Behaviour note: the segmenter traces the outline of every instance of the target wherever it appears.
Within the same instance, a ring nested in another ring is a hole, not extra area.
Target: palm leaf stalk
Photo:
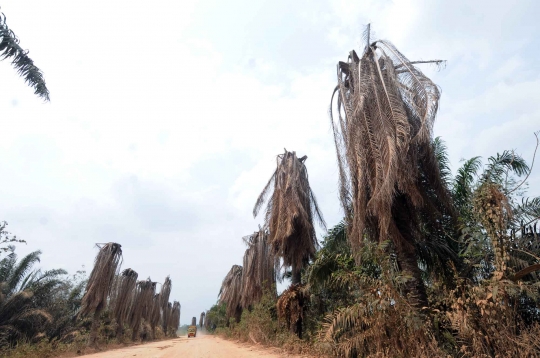
[[[50,101],[49,94],[49,90],[47,89],[43,74],[39,68],[35,66],[33,60],[28,57],[28,51],[21,48],[19,44],[19,40],[12,30],[6,25],[6,16],[2,13],[0,13],[0,60],[4,60],[10,58],[12,59],[12,64],[17,71],[19,75],[25,79],[25,82],[35,89],[33,93],[47,101]]]
[[[236,321],[239,322],[242,310],[241,306],[242,294],[242,278],[243,270],[242,266],[237,265],[233,265],[223,281],[219,294],[219,303],[226,303],[226,315],[228,319],[231,317],[235,317]]]
[[[106,306],[108,297],[110,293],[116,276],[120,267],[122,259],[122,255],[121,244],[110,242],[101,246],[97,245],[100,249],[95,259],[94,266],[87,283],[86,290],[81,303],[81,309],[79,315],[83,317],[93,314],[92,324],[89,339],[89,345],[96,345],[97,333],[99,325],[99,315]]]
[[[292,267],[292,284],[300,283],[301,275],[301,270],[308,261],[314,258],[318,246],[313,222],[316,218],[325,230],[325,223],[317,204],[316,198],[309,185],[307,169],[304,163],[308,156],[297,158],[296,153],[285,150],[283,154],[277,155],[277,167],[270,179],[258,198],[253,211],[255,217],[265,202],[270,191],[272,191],[266,207],[265,225],[269,230],[269,243],[275,256],[283,259],[284,267]]]
[[[112,312],[117,324],[117,338],[119,341],[123,341],[124,325],[129,317],[130,310],[133,298],[133,293],[137,283],[138,273],[129,268],[124,270],[117,281],[116,294],[114,302]]]
[[[258,302],[261,298],[265,290],[269,291],[273,289],[275,294],[275,285],[280,265],[279,257],[275,256],[268,241],[268,232],[262,228],[250,235],[242,238],[248,247],[245,252],[243,259],[242,292],[241,307],[247,308]]]
[[[357,259],[365,236],[374,241],[382,242],[389,239],[393,242],[400,268],[411,276],[405,290],[414,306],[421,308],[427,305],[427,296],[421,277],[415,243],[426,239],[421,225],[427,223],[437,226],[444,216],[454,218],[451,198],[441,174],[432,142],[432,129],[437,111],[440,94],[438,87],[387,40],[377,40],[372,42],[368,40],[360,58],[353,49],[346,62],[339,62],[337,69],[338,84],[332,96],[332,105],[337,95],[337,119],[330,110],[337,155],[340,180],[340,198],[348,223],[347,235]],[[431,61],[439,65],[444,61]],[[440,231],[441,226],[432,229]]]

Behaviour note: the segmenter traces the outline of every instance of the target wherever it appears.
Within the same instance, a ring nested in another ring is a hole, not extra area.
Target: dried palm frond
[[[120,244],[111,242],[101,246],[95,260],[94,266],[87,283],[86,290],[81,302],[81,307],[79,315],[83,317],[93,313],[93,318],[91,332],[89,339],[89,344],[95,345],[97,337],[97,331],[99,324],[99,316],[101,312],[105,307],[107,303],[107,299],[109,295],[116,276],[120,267],[122,259],[122,252]]]
[[[200,315],[199,323],[199,327],[202,329],[204,325],[205,314],[204,310]]]
[[[242,292],[241,307],[247,308],[260,300],[265,290],[275,290],[275,285],[279,270],[280,262],[278,257],[274,255],[271,247],[268,242],[268,232],[261,228],[251,235],[245,236],[243,239],[248,246],[243,259]]]
[[[129,268],[124,270],[117,280],[116,284],[114,300],[111,305],[113,315],[116,320],[117,326],[117,339],[122,340],[124,324],[129,317],[129,315],[133,298],[133,294],[137,281],[138,273]]]
[[[172,287],[172,282],[169,276],[167,276],[161,289],[160,295],[161,303],[160,305],[162,312],[163,317],[162,322],[162,328],[165,334],[166,334],[167,330],[167,323],[169,319],[169,316],[168,316],[170,312],[167,310],[167,306],[169,301],[170,294]]]
[[[325,223],[309,184],[307,169],[304,163],[308,156],[297,158],[296,153],[285,150],[284,154],[277,155],[277,168],[258,198],[253,211],[255,217],[266,200],[271,189],[272,193],[266,207],[265,224],[270,231],[269,242],[275,256],[283,258],[284,266],[293,268],[293,283],[299,283],[300,270],[308,261],[314,257],[318,244],[316,238],[313,218],[317,219],[324,229]]]
[[[177,301],[174,301],[173,305],[172,305],[170,317],[168,326],[170,327],[170,332],[171,336],[176,336],[176,331],[177,333],[180,323],[181,304]]]
[[[135,341],[138,337],[143,317],[147,321],[149,321],[152,309],[152,304],[155,293],[156,282],[152,282],[149,277],[146,281],[138,281],[134,294],[133,302],[130,314],[129,323],[132,330],[132,340]]]
[[[354,50],[350,52],[347,62],[339,62],[337,70],[338,84],[332,97],[332,104],[337,93],[337,119],[330,110],[337,154],[340,180],[340,198],[348,223],[348,236],[354,253],[357,254],[366,234],[372,240],[381,242],[390,239],[395,245],[400,266],[414,277],[407,288],[416,306],[422,306],[428,303],[417,263],[414,242],[422,237],[421,222],[428,222],[432,225],[440,225],[442,215],[453,216],[451,197],[442,178],[432,142],[432,128],[437,111],[440,94],[438,87],[388,41],[378,40],[367,43],[360,58]],[[444,61],[431,61],[439,65]]]
[[[49,92],[46,86],[43,74],[39,68],[34,65],[33,60],[28,57],[28,51],[21,48],[19,44],[19,40],[11,29],[10,30],[6,23],[6,16],[2,13],[0,13],[0,60],[4,60],[9,58],[13,58],[12,63],[20,76],[24,77],[26,83],[34,88],[34,93],[49,102]]]
[[[299,284],[291,284],[280,296],[277,302],[277,308],[278,318],[286,323],[287,328],[297,334],[300,339],[302,335],[302,324],[304,312],[304,304],[308,297],[306,286]]]
[[[227,307],[226,314],[227,318],[234,317],[238,320],[240,319],[241,310],[242,288],[242,274],[243,270],[242,266],[233,265],[231,269],[223,280],[221,288],[219,294],[219,303],[225,303]]]
[[[161,298],[160,294],[155,294],[152,303],[152,308],[151,315],[149,321],[152,333],[152,339],[156,339],[156,327],[159,323],[161,316]]]

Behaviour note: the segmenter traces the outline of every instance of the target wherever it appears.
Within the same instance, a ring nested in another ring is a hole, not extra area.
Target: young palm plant
[[[99,322],[99,318],[101,313],[107,304],[107,300],[113,286],[114,280],[120,268],[122,257],[121,244],[110,242],[101,246],[95,260],[94,266],[89,278],[81,304],[81,309],[79,313],[81,317],[87,316],[93,314],[92,324],[89,339],[89,345],[96,345]]]
[[[236,321],[239,322],[242,310],[241,306],[242,294],[242,282],[243,270],[242,266],[234,265],[223,280],[219,295],[219,303],[226,303],[226,314],[227,318],[235,317]]]
[[[34,65],[33,60],[28,57],[28,51],[21,48],[19,44],[19,40],[11,29],[6,25],[6,16],[2,13],[0,13],[0,60],[12,58],[12,64],[20,76],[24,77],[26,83],[33,87],[36,95],[48,101],[49,101],[49,92],[46,86],[43,74],[39,68]]]
[[[337,71],[338,83],[331,100],[337,95],[337,118],[331,114],[340,175],[340,197],[348,224],[347,236],[357,259],[365,237],[377,242],[392,240],[400,268],[411,276],[405,288],[405,293],[409,294],[411,304],[419,308],[427,306],[427,297],[418,262],[416,243],[429,237],[425,224],[430,223],[429,231],[441,231],[440,224],[444,218],[454,216],[451,197],[442,178],[432,143],[432,128],[437,111],[440,93],[438,87],[390,43],[384,40],[370,41],[368,25],[366,45],[360,57],[352,50],[346,62],[339,62]],[[443,61],[432,61],[439,64]]]

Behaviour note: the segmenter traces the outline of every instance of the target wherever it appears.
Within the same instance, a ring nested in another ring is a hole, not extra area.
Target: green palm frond
[[[27,274],[32,268],[34,264],[40,262],[41,251],[37,250],[27,255],[13,268],[11,273],[7,281],[9,290],[14,291],[18,289],[20,284],[24,279]]]
[[[444,141],[439,137],[435,137],[433,143],[434,153],[438,163],[440,171],[441,179],[446,185],[449,189],[451,184],[452,179],[452,175],[450,165],[450,161],[448,156],[447,147]]]
[[[506,150],[501,154],[497,153],[497,155],[489,157],[486,167],[482,176],[482,181],[490,181],[502,184],[504,182],[505,176],[509,173],[513,173],[519,177],[527,174],[530,169],[528,165],[524,159],[513,151]]]
[[[49,102],[49,91],[46,85],[43,74],[39,68],[35,66],[33,60],[28,57],[28,51],[21,48],[19,44],[19,40],[11,29],[10,30],[6,23],[6,18],[4,14],[0,12],[0,60],[12,59],[12,64],[20,76],[24,78],[27,84],[34,88],[34,93],[45,100]]]

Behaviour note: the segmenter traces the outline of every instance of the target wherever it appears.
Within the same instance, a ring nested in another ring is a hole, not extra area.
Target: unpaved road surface
[[[179,338],[139,345],[82,356],[88,358],[171,358],[175,357],[188,358],[214,358],[218,357],[229,358],[253,358],[257,357],[268,358],[275,358],[292,357],[294,356],[280,354],[269,349],[256,346],[245,345],[228,341],[212,335],[201,335],[194,338],[188,338],[185,336]]]

